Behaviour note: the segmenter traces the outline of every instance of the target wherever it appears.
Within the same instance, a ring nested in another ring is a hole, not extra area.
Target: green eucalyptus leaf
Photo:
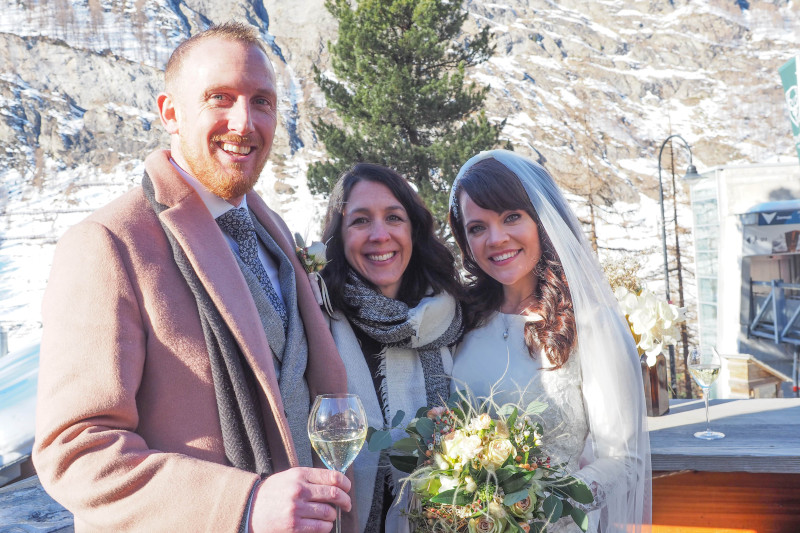
[[[422,438],[416,427],[417,422],[421,419],[414,419],[406,426],[405,431],[409,436]]]
[[[369,442],[375,432],[378,431],[376,428],[370,426],[369,425],[367,429],[366,442]]]
[[[518,502],[523,500],[529,496],[527,489],[523,489],[512,493],[508,493],[504,496],[503,501],[504,506],[511,506]]]
[[[500,468],[495,471],[496,478],[497,476],[498,483],[502,485],[505,481],[518,472],[514,469],[508,468]]]
[[[434,425],[433,421],[427,418],[421,418],[417,420],[416,426],[416,430],[419,434],[421,436],[427,440],[432,439],[434,430]]]
[[[389,431],[381,430],[376,430],[374,432],[369,440],[368,447],[369,451],[376,452],[386,449],[392,446],[392,438]]]
[[[515,408],[507,420],[507,424],[509,428],[513,428],[515,424],[518,417],[518,410]]]
[[[408,437],[399,440],[394,443],[392,447],[397,451],[406,452],[413,452],[418,450],[418,443],[417,439]]]
[[[572,499],[579,503],[588,504],[593,503],[594,497],[591,491],[585,483],[576,479],[575,482],[569,485],[569,491]]]
[[[389,459],[392,465],[397,469],[401,471],[406,473],[410,473],[414,471],[418,464],[418,458],[413,456],[406,456],[390,455]]]
[[[576,507],[571,510],[571,516],[576,524],[582,531],[586,532],[588,528],[588,517],[584,511]]]
[[[531,533],[545,533],[547,524],[546,523],[538,522],[533,522],[531,525]]]
[[[546,410],[548,404],[543,402],[534,400],[526,407],[525,412],[526,415],[531,416],[539,414]]]
[[[549,495],[543,502],[543,509],[550,523],[554,523],[560,519],[561,517],[563,506],[562,502],[556,495]]]
[[[563,500],[572,497],[568,487],[554,486],[549,486],[551,492]]]
[[[476,469],[472,466],[471,462],[468,467],[470,475],[476,483],[480,484],[485,482],[488,476],[487,472],[484,468]]]
[[[305,242],[303,238],[300,234],[296,232],[294,235],[297,246],[301,248],[305,248]]]
[[[505,404],[498,409],[497,414],[501,416],[506,417],[510,416],[516,408],[515,404],[507,403],[509,404]]]
[[[506,493],[513,493],[528,487],[529,481],[532,474],[531,472],[522,471],[517,473],[510,477],[504,482],[500,484]]]
[[[440,493],[430,499],[431,502],[443,504],[467,505],[473,501],[473,497],[472,493],[468,493],[463,490],[451,489]]]
[[[391,425],[392,428],[397,427],[402,421],[405,416],[405,415],[404,411],[400,410],[398,410],[395,414],[392,420]]]
[[[429,408],[425,406],[423,406],[418,409],[415,416],[417,419],[426,417],[429,410]]]
[[[563,507],[561,516],[562,518],[568,516],[570,516],[572,511],[574,507],[568,500],[564,499],[562,499],[562,505]]]

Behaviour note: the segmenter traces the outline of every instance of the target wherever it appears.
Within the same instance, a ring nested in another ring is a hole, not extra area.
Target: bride
[[[588,512],[590,532],[638,531],[650,524],[650,459],[639,358],[626,322],[575,217],[549,173],[534,161],[502,149],[473,156],[461,169],[452,187],[449,212],[451,228],[463,255],[463,266],[470,274],[467,326],[472,327],[456,350],[453,372],[454,388],[467,387],[473,396],[490,398],[497,406],[509,403],[523,406],[536,399],[549,406],[541,415],[545,433],[543,445],[554,462],[568,462],[568,468],[588,485],[595,496],[594,503],[583,508]],[[579,531],[569,516],[548,527],[548,531]]]

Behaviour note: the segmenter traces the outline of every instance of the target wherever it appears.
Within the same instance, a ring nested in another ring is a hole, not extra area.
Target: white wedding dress
[[[581,387],[580,366],[576,352],[572,353],[567,363],[557,370],[546,370],[554,366],[540,354],[535,358],[531,357],[525,344],[523,329],[527,319],[519,315],[496,313],[485,325],[466,334],[457,348],[454,362],[452,387],[455,391],[464,389],[477,398],[491,397],[496,407],[509,403],[525,408],[530,402],[536,400],[546,403],[548,407],[540,416],[544,431],[543,445],[553,464],[566,463],[569,470],[588,483],[593,479],[587,479],[578,473],[589,430]],[[548,532],[581,532],[571,518],[567,517],[548,527]],[[595,521],[590,511],[590,531],[596,531]]]

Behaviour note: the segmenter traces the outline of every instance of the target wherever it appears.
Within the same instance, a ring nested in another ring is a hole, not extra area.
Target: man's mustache
[[[243,145],[248,146],[253,146],[257,149],[261,148],[263,144],[259,135],[250,135],[242,136],[234,134],[225,134],[223,135],[216,135],[211,138],[211,141],[215,143],[219,142]]]

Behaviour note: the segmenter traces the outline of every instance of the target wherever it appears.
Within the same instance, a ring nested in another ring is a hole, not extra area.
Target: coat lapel
[[[240,347],[266,397],[271,417],[277,427],[291,466],[297,466],[297,459],[290,431],[286,418],[273,363],[273,356],[248,286],[232,252],[220,229],[200,198],[191,186],[184,182],[169,161],[169,153],[165,151],[152,154],[146,161],[146,167],[154,185],[157,201],[169,207],[161,213],[161,218],[180,244],[195,271]],[[270,441],[273,456],[278,451]]]

